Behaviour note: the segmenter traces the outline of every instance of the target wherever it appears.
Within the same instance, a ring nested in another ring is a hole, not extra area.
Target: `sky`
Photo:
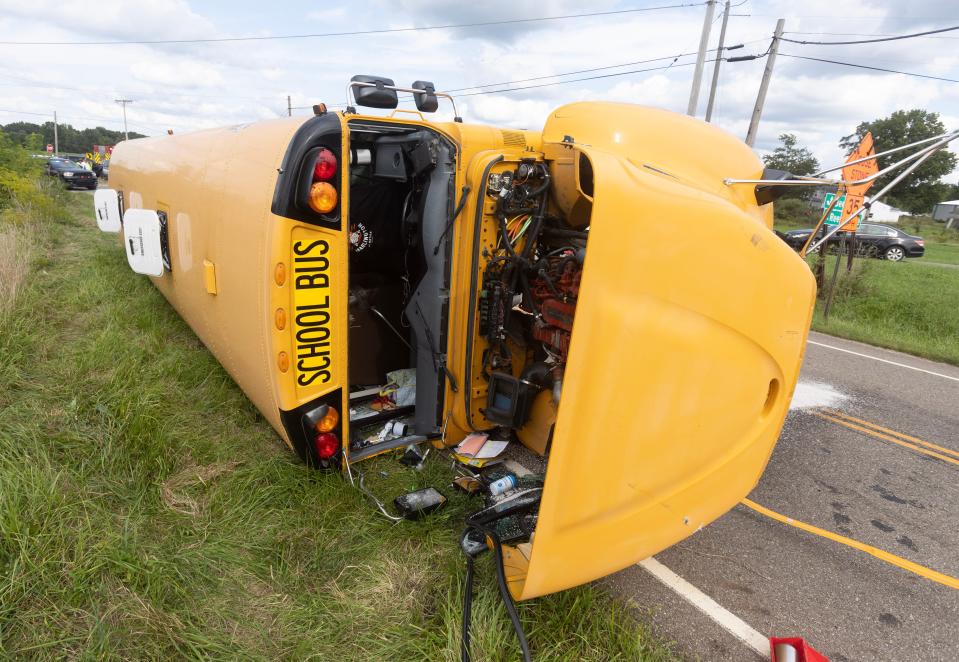
[[[123,129],[121,109],[113,100],[127,97],[129,129],[148,134],[186,131],[284,116],[289,94],[294,114],[309,115],[312,103],[343,104],[347,80],[356,73],[386,76],[405,86],[416,80],[432,80],[438,90],[457,90],[457,108],[466,121],[532,129],[540,128],[551,110],[566,103],[583,100],[615,100],[686,112],[706,8],[702,0],[596,0],[590,4],[568,0],[493,0],[459,3],[430,0],[359,0],[347,3],[173,0],[30,0],[0,0],[0,42],[75,42],[37,45],[0,43],[0,125],[15,121],[48,122],[56,109],[59,120],[79,128],[95,126]],[[959,129],[959,83],[893,74],[789,57],[802,55],[959,80],[959,30],[932,36],[874,44],[836,46],[781,43],[756,143],[760,154],[775,148],[780,133],[791,132],[827,166],[843,160],[837,140],[853,132],[858,123],[916,107],[938,112],[947,128]],[[733,0],[725,44],[745,44],[728,55],[762,54],[768,48],[777,18],[784,18],[787,39],[823,41],[866,39],[959,26],[959,3],[954,0]],[[766,61],[759,59],[722,65],[712,122],[744,139]],[[75,43],[294,35],[386,30],[575,15],[607,11],[605,15],[468,27],[286,39],[205,43],[83,45]],[[714,64],[706,63],[697,114],[703,118]],[[722,2],[712,24],[710,48],[718,46]],[[452,116],[442,100],[438,120]],[[489,84],[523,80],[508,87]]]

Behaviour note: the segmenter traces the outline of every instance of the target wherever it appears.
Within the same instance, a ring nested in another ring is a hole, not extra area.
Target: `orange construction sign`
[[[856,211],[863,204],[866,191],[871,187],[875,180],[859,185],[851,185],[846,188],[846,198],[842,213],[843,220]],[[852,165],[843,166],[843,180],[848,181],[857,181],[873,175],[880,170],[876,158]],[[875,154],[871,132],[867,132],[859,144],[847,159],[847,163]],[[856,232],[861,215],[842,228],[843,231]]]

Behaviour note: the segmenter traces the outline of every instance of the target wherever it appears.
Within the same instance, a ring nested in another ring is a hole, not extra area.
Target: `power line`
[[[34,87],[74,91],[94,94],[98,92],[108,93],[107,88],[93,88],[89,87],[83,88],[64,85],[11,74],[7,71],[1,71],[0,78],[23,82],[22,87]],[[139,95],[143,97],[163,99],[170,97],[175,97],[191,99],[211,99],[215,100],[228,99],[263,102],[273,98],[277,95],[251,96],[243,96],[224,94],[213,94],[209,95],[180,93],[164,91],[163,92],[144,95]],[[14,84],[0,83],[0,85],[18,87]]]
[[[879,37],[884,37],[897,36],[887,33],[852,33],[830,32],[795,31],[787,31],[783,34],[815,35],[830,36],[856,36]],[[954,40],[959,40],[959,37],[935,37],[932,36],[923,38],[935,39]]]
[[[60,115],[60,123],[63,124],[69,121],[76,121],[81,120],[97,122],[117,123],[117,118],[112,118],[81,116],[71,115],[64,116]],[[53,112],[47,113],[37,112],[0,108],[0,112],[4,113],[51,118]],[[136,122],[131,124],[132,127],[137,128],[150,129],[158,131],[165,131],[166,128],[153,124],[141,122]],[[109,128],[105,126],[101,128]]]
[[[954,26],[950,27],[916,33],[864,40],[838,41],[817,41],[799,40],[781,37],[781,41],[805,45],[847,45],[864,44],[902,40],[959,30],[959,26]]]
[[[889,69],[841,61],[811,57],[780,53],[781,56],[805,60],[821,62],[834,64],[851,67],[910,76],[941,81],[959,83],[959,79],[954,79],[923,74]]]
[[[99,41],[0,41],[0,45],[43,46],[76,45],[146,45],[169,44],[213,43],[317,38],[367,35],[478,27],[486,27],[502,25],[551,21],[600,16],[607,16],[702,6],[702,2],[626,9],[521,19],[511,19],[455,24],[401,28],[389,28],[325,33],[313,33],[267,36],[251,36],[187,39],[137,40]]]
[[[467,90],[478,90],[482,88],[493,87],[501,87],[511,85],[518,83],[557,78],[578,74],[638,65],[653,62],[678,59],[680,57],[692,55],[694,53],[684,53],[680,54],[618,64],[598,67],[554,74],[486,84],[479,84],[460,88],[444,89],[443,91],[449,93],[466,91]],[[312,108],[312,106],[293,106],[293,109],[307,109]],[[404,99],[411,99],[411,96]],[[336,105],[346,105],[344,104],[333,104]],[[621,72],[624,74],[629,72]]]
[[[448,93],[460,92],[468,90],[477,90],[488,87],[501,87],[520,83],[594,72],[654,62],[670,60],[674,63],[680,58],[695,55],[694,51],[624,63],[623,63],[540,76],[486,84],[480,84],[458,88],[447,89],[441,90]],[[766,39],[758,39],[731,46],[725,46],[722,50],[731,50],[746,44],[755,43]],[[626,71],[613,73],[603,77],[610,77],[637,73],[637,71]],[[299,110],[309,109],[313,106],[293,106],[292,109]],[[344,104],[327,104],[328,107],[346,106]],[[561,84],[566,81],[556,81],[548,85]],[[662,67],[656,69],[667,69],[671,66]],[[458,96],[471,96],[466,93]],[[585,78],[577,80],[589,80],[592,78]],[[719,49],[708,49],[713,52]],[[524,87],[515,89],[529,89]],[[713,63],[714,59],[708,61]],[[499,91],[509,91],[507,90],[495,90]]]
[[[599,75],[586,77],[533,85],[493,90],[487,90],[457,95],[460,97],[464,97],[488,94],[501,93],[507,93],[529,89],[593,80],[613,77],[668,69],[674,66],[674,62],[669,64],[670,65]],[[695,62],[689,62],[676,65],[676,67],[694,66]],[[704,62],[714,62],[713,58]]]

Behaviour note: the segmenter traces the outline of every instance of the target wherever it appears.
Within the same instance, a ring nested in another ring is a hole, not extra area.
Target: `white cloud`
[[[343,103],[346,80],[355,73],[387,74],[403,85],[418,79],[433,80],[440,90],[517,80],[513,92],[459,97],[459,110],[466,121],[538,129],[554,107],[580,99],[609,99],[685,111],[692,77],[691,56],[679,59],[667,70],[673,55],[696,50],[703,16],[701,6],[681,9],[458,30],[435,30],[359,36],[200,44],[105,46],[0,46],[1,108],[51,114],[54,109],[77,126],[103,124],[118,129],[122,117],[113,99],[122,95],[136,100],[128,109],[131,125],[155,133],[171,126],[179,131],[285,115],[287,94],[303,111],[315,102]],[[491,21],[623,9],[615,0],[585,5],[577,0],[491,0],[486,3],[451,3],[435,0],[360,0],[345,6],[292,5],[194,4],[181,0],[22,1],[0,0],[0,41],[75,41],[176,39],[325,32]],[[858,46],[782,45],[757,140],[759,151],[775,148],[779,133],[793,132],[825,162],[841,158],[836,142],[860,122],[885,116],[897,109],[920,107],[941,113],[948,126],[959,129],[959,84],[888,74],[786,57],[790,53],[959,79],[959,33],[940,37]],[[808,40],[844,39],[812,32],[899,33],[939,27],[955,14],[955,0],[913,0],[908,5],[894,0],[754,0],[730,20],[726,44],[745,43],[734,55],[764,52],[777,17],[786,16],[787,37]],[[713,121],[738,136],[744,137],[765,60],[723,64]],[[712,63],[706,65],[698,115],[705,110]],[[0,112],[0,123],[32,117]],[[449,110],[442,103],[437,118],[449,118]],[[566,85],[542,86],[562,79]],[[559,72],[579,72],[556,79]]]
[[[184,88],[191,89],[215,86],[223,83],[223,77],[215,67],[194,61],[187,60],[153,59],[145,59],[130,64],[130,71],[134,80],[149,83],[172,87],[173,89]]]

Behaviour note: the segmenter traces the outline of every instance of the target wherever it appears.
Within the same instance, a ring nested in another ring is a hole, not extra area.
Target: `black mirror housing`
[[[385,77],[364,75],[356,75],[351,78],[351,82],[369,83],[373,85],[356,86],[352,88],[357,105],[374,108],[395,109],[398,105],[398,99],[396,91],[388,88],[394,86],[394,80]]]
[[[414,99],[417,109],[421,112],[435,112],[438,108],[438,100],[435,94],[435,87],[433,83],[428,81],[416,81],[412,84],[412,88],[418,90],[424,90],[421,92],[414,93]]]
[[[779,186],[766,184],[768,185],[757,185],[755,188],[755,195],[757,204],[764,205],[777,199],[789,191],[792,187],[787,185]],[[772,180],[795,179],[794,175],[786,171],[769,168],[765,168],[762,177],[765,180]]]

